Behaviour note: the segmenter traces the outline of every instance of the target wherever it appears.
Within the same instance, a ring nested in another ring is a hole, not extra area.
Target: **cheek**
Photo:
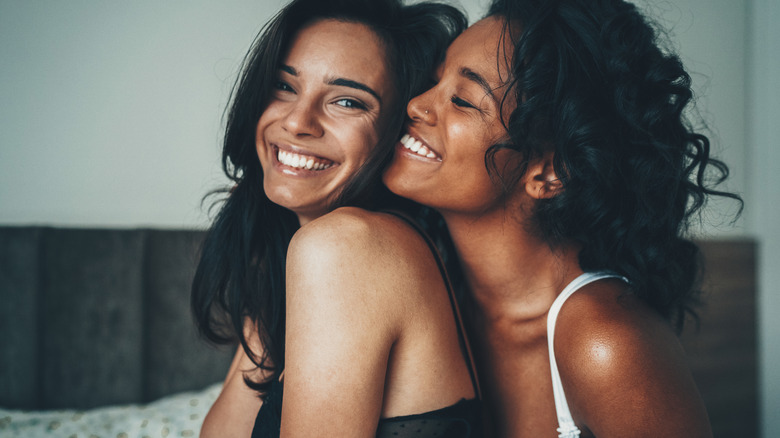
[[[448,159],[457,162],[459,167],[462,166],[469,168],[469,172],[479,171],[478,167],[484,168],[484,157],[489,147],[493,144],[484,129],[475,129],[480,127],[470,127],[464,123],[460,125],[453,125],[448,131],[448,138],[445,144],[452,145],[447,148],[447,153]]]
[[[267,105],[258,118],[258,127],[263,126],[267,126],[273,122],[280,119],[284,110],[285,102],[281,101],[277,99],[271,99]]]
[[[357,129],[345,130],[341,138],[341,145],[345,148],[345,152],[348,158],[354,165],[359,166],[364,163],[378,142],[379,138],[378,134],[372,123],[370,126],[361,126]]]
[[[256,125],[255,136],[255,148],[256,154],[264,171],[264,172],[268,170],[266,168],[269,164],[267,158],[267,148],[264,139],[264,132],[267,125],[261,117]]]

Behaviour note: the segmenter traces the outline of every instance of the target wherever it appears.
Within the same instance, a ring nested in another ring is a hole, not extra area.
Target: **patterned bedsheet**
[[[0,408],[0,438],[48,438],[52,437],[65,438],[136,438],[197,437],[205,415],[219,394],[222,384],[218,383],[196,392],[189,392],[172,395],[144,405],[130,405],[103,407],[90,410],[22,411],[7,410]]]

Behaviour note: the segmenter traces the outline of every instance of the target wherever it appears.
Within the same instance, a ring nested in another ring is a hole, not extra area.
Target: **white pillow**
[[[222,384],[218,383],[199,391],[172,395],[144,405],[130,405],[103,407],[85,411],[67,410],[45,411],[19,411],[0,409],[0,438],[48,438],[52,437],[73,438],[119,438],[198,437],[201,425],[206,414],[220,392]]]

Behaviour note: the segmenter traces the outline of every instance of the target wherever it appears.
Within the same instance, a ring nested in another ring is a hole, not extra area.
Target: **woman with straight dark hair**
[[[740,201],[738,196],[712,189],[728,175],[727,166],[711,157],[709,139],[691,129],[683,114],[691,98],[690,78],[675,55],[659,48],[657,34],[634,5],[622,0],[494,0],[488,15],[459,36],[449,48],[435,86],[409,103],[407,127],[383,180],[392,192],[439,210],[447,224],[470,291],[470,304],[464,316],[471,328],[488,411],[497,437],[704,437],[712,435],[705,409],[676,336],[697,297],[700,265],[697,246],[687,238],[688,225],[710,195],[722,195]]]
[[[294,0],[267,24],[248,55],[233,95],[224,143],[223,168],[234,184],[205,240],[192,291],[192,306],[200,331],[214,343],[241,343],[220,395],[203,423],[202,436],[408,436],[476,437],[481,428],[478,392],[455,302],[434,247],[407,216],[394,212],[369,211],[379,208],[417,212],[384,189],[379,177],[398,138],[407,99],[428,87],[431,74],[450,41],[466,26],[464,16],[450,6],[424,2],[405,7],[400,0]]]

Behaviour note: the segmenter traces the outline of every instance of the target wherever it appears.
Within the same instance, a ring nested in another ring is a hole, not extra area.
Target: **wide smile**
[[[276,160],[282,167],[297,171],[306,170],[316,172],[326,170],[338,165],[338,163],[322,157],[300,153],[282,149],[277,145],[272,145]]]
[[[441,157],[420,139],[414,137],[407,133],[403,135],[399,142],[403,147],[406,150],[417,156],[437,161],[441,161]]]

